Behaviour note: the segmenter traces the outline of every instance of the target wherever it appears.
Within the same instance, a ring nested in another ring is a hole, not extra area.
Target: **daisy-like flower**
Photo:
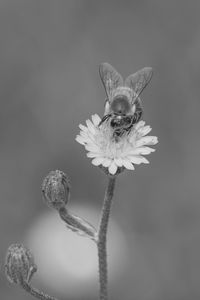
[[[151,130],[151,126],[145,125],[145,121],[140,121],[132,127],[130,132],[124,134],[116,140],[113,136],[113,130],[109,124],[109,122],[104,122],[99,126],[101,119],[97,114],[92,115],[92,120],[86,120],[86,126],[79,124],[80,134],[76,136],[76,141],[85,146],[85,149],[88,151],[87,156],[92,159],[92,163],[93,165],[102,167],[108,171],[111,175],[115,175],[116,173],[120,173],[123,169],[134,170],[134,165],[143,163],[147,164],[150,162],[142,155],[147,155],[156,150],[148,146],[151,146],[157,144],[158,140],[156,136],[146,136]]]

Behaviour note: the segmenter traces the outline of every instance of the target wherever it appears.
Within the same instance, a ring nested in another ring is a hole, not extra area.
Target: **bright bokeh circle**
[[[48,211],[38,217],[32,225],[28,232],[26,243],[34,255],[38,270],[34,277],[38,278],[42,285],[61,295],[67,295],[75,297],[79,297],[85,295],[91,296],[97,293],[98,289],[98,266],[97,251],[95,243],[88,238],[80,236],[66,228],[65,222],[61,221],[56,211]],[[117,224],[112,219],[109,224],[108,247],[109,277],[110,283],[117,280],[122,274],[128,259],[128,251],[125,236]],[[91,223],[96,225],[98,223],[99,213],[96,209],[86,206],[77,205],[70,207],[73,213],[86,219]]]

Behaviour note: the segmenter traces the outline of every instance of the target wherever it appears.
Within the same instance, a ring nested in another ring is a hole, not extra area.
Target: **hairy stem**
[[[21,284],[22,288],[25,290],[34,297],[41,300],[58,300],[57,298],[53,297],[50,296],[44,293],[33,287],[29,284],[28,283],[23,281]]]
[[[97,244],[98,248],[99,270],[100,295],[100,300],[107,300],[108,298],[107,281],[107,250],[106,246],[107,236],[107,232],[109,219],[111,208],[112,201],[116,178],[113,176],[109,178],[108,185],[105,194],[101,217],[99,226],[98,235],[98,242]]]
[[[96,236],[97,234],[96,230],[90,223],[79,217],[74,215],[71,213],[64,207],[59,210],[59,214],[61,218],[66,224],[67,226],[73,230],[82,232],[86,234],[89,237],[96,242],[97,238]]]

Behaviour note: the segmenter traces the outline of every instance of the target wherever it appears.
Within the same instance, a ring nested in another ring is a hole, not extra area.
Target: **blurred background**
[[[200,140],[199,135],[200,95],[200,36],[200,1],[162,1],[158,0],[112,1],[72,0],[66,1],[0,0],[0,195],[1,199],[0,220],[0,263],[1,267],[0,282],[0,298],[6,300],[33,299],[19,288],[9,284],[5,278],[2,269],[6,250],[12,242],[22,242],[33,250],[38,269],[33,280],[34,285],[62,299],[86,300],[97,299],[98,290],[96,249],[90,240],[68,232],[56,214],[44,205],[41,195],[41,182],[49,171],[59,169],[67,173],[72,180],[72,197],[69,206],[72,211],[97,225],[105,187],[107,182],[104,174],[90,163],[82,146],[75,141],[79,123],[83,123],[94,113],[103,114],[105,93],[98,74],[98,67],[101,62],[108,61],[125,77],[143,67],[151,65],[154,69],[154,77],[142,95],[145,121],[153,127],[152,134],[158,136],[159,140],[155,153],[150,156],[150,165],[140,165],[132,172],[127,171],[118,177],[109,236],[109,290],[111,299],[138,300],[200,299],[200,189],[199,181],[200,165]]]

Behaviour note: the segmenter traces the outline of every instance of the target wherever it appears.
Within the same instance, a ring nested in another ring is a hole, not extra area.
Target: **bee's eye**
[[[126,114],[130,109],[130,105],[128,100],[127,97],[123,96],[118,96],[114,98],[111,105],[111,109],[115,112],[121,114]]]

